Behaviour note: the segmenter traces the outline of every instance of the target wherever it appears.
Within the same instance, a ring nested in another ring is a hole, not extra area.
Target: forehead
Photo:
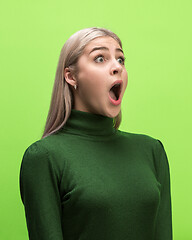
[[[93,49],[91,48],[104,46],[110,48],[112,48],[110,47],[117,48],[121,48],[119,44],[116,40],[109,36],[105,36],[103,37],[98,37],[89,42],[86,46],[84,50],[85,53],[88,53]]]

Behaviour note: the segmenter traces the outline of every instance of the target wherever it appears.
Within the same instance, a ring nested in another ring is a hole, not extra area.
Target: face
[[[85,48],[83,53],[80,57],[77,64],[78,68],[78,74],[76,80],[77,90],[73,89],[74,95],[74,109],[78,110],[92,113],[99,114],[113,118],[117,116],[121,109],[121,101],[127,86],[128,79],[128,75],[124,63],[124,55],[121,48],[116,40],[111,37],[107,36],[108,37],[100,37],[96,38],[89,43]],[[111,87],[115,84],[114,88],[111,91]],[[116,93],[118,95],[115,97]]]

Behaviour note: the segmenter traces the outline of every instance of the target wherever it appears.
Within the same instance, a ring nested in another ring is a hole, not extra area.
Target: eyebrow
[[[96,47],[92,49],[89,54],[90,54],[94,51],[99,50],[108,50],[108,51],[110,50],[106,47]],[[123,50],[120,48],[116,48],[116,51],[119,51],[123,53],[124,54]]]

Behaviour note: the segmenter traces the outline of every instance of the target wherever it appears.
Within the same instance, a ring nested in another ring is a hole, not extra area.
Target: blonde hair
[[[91,28],[86,28],[79,31],[73,34],[65,43],[61,50],[56,72],[54,85],[53,88],[50,106],[42,138],[57,132],[61,128],[63,127],[70,115],[74,103],[73,94],[70,86],[67,82],[64,77],[64,69],[68,66],[75,76],[78,72],[77,65],[78,58],[83,54],[83,50],[89,42],[98,37],[109,36],[115,39],[119,44],[122,49],[122,42],[116,34],[109,30],[104,28],[93,27]],[[121,121],[122,114],[121,109],[119,113],[114,119],[114,128],[117,129],[119,128]]]

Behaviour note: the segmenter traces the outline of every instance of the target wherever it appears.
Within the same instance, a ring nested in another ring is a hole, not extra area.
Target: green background
[[[169,160],[171,175],[171,185],[173,220],[173,232],[174,240],[192,240],[191,222],[192,208],[191,209],[192,197],[191,185],[192,181],[191,171],[192,167],[191,147],[192,121],[192,69],[191,65],[192,47],[192,19],[191,15],[192,5],[191,0],[157,0],[112,1],[114,0],[78,1],[20,0],[18,1],[1,1],[0,8],[0,66],[1,92],[0,96],[1,110],[1,132],[0,145],[1,149],[0,188],[1,195],[0,200],[0,240],[23,240],[28,239],[23,206],[19,194],[19,172],[21,159],[26,148],[41,137],[48,111],[59,54],[64,43],[73,33],[83,28],[96,26],[108,28],[118,34],[122,41],[126,59],[126,65],[128,73],[128,84],[122,104],[123,121],[119,130],[146,134],[159,139],[163,142]]]

